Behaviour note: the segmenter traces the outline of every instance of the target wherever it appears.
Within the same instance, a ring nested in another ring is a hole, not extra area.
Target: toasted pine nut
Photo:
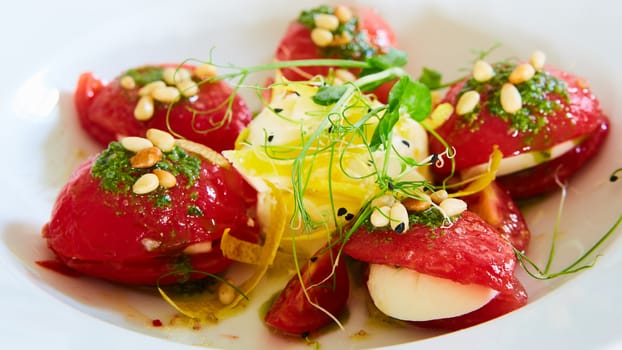
[[[166,86],[164,87],[160,87],[153,90],[151,94],[154,100],[165,103],[173,103],[179,100],[181,93],[176,87]]]
[[[515,113],[522,108],[522,99],[520,94],[517,88],[513,84],[509,83],[505,83],[502,87],[500,95],[500,99],[501,105],[504,111],[511,114]]]
[[[535,73],[535,68],[530,64],[524,63],[517,65],[510,75],[508,79],[510,83],[515,84],[519,84],[529,80],[533,77]]]
[[[187,69],[181,68],[178,69],[173,67],[167,67],[163,69],[163,74],[162,79],[169,85],[176,85],[182,82],[187,81],[191,79],[191,73]]]
[[[158,178],[159,182],[159,185],[165,188],[171,188],[175,186],[176,184],[176,180],[175,176],[171,173],[165,170],[159,169],[154,169],[153,172]]]
[[[421,212],[426,210],[431,207],[431,200],[422,200],[411,198],[407,198],[402,201],[402,203],[406,208],[406,209],[410,211]]]
[[[352,37],[349,33],[345,32],[337,34],[335,34],[332,40],[329,45],[332,46],[340,46],[345,45],[351,42],[352,41]]]
[[[320,47],[325,47],[331,44],[333,40],[333,35],[331,31],[321,28],[314,28],[311,33],[311,38],[314,44]]]
[[[439,190],[433,193],[432,193],[430,197],[432,201],[436,204],[440,204],[443,201],[448,198],[448,194],[446,190]]]
[[[174,148],[175,144],[175,139],[170,133],[157,129],[152,128],[147,130],[146,135],[147,139],[153,143],[157,147],[164,152],[169,152]]]
[[[439,206],[445,213],[448,216],[452,216],[459,215],[467,209],[467,205],[465,201],[455,198],[447,198],[440,203]]]
[[[157,147],[149,147],[143,149],[138,152],[132,157],[130,158],[130,162],[133,168],[149,168],[157,164],[162,158],[162,151]]]
[[[534,68],[536,71],[540,71],[543,68],[546,61],[546,55],[544,52],[537,50],[532,53],[530,57],[530,63]]]
[[[134,89],[136,86],[135,80],[130,76],[128,75],[124,75],[120,80],[120,84],[124,89],[129,90]]]
[[[379,207],[375,208],[370,216],[370,220],[371,224],[375,227],[383,227],[388,225],[389,224],[389,220],[390,212],[391,208],[388,206],[381,206],[383,207]]]
[[[218,292],[218,298],[220,302],[224,305],[227,305],[231,304],[234,300],[236,295],[236,291],[235,290],[229,283],[231,283],[231,280],[227,279],[227,283],[222,283],[219,285]]]
[[[482,60],[477,60],[473,66],[472,75],[475,80],[479,82],[485,82],[491,79],[495,75],[494,70],[492,66],[487,62]]]
[[[148,148],[153,146],[152,142],[145,138],[133,136],[128,136],[130,137],[125,137],[120,140],[122,146],[126,149],[135,153],[139,152],[143,149]]]
[[[134,110],[134,116],[136,120],[142,121],[146,121],[152,118],[154,114],[154,103],[152,97],[148,96],[141,96]]]
[[[346,6],[342,5],[339,5],[334,8],[334,15],[338,18],[339,22],[344,23],[346,23],[350,21],[352,17],[352,13],[350,9]]]
[[[316,27],[319,28],[325,29],[332,32],[333,31],[337,29],[339,25],[339,20],[335,15],[327,14],[316,14],[314,17],[314,22]]]
[[[139,95],[142,96],[151,96],[152,92],[156,89],[158,88],[165,87],[166,83],[165,82],[161,80],[157,80],[149,83],[143,86],[139,91]]]
[[[408,213],[404,205],[400,202],[395,202],[390,210],[390,225],[392,229],[399,233],[402,233],[408,230],[409,226],[409,220]]]
[[[476,107],[480,101],[480,94],[476,91],[472,90],[464,93],[459,99],[456,105],[455,111],[457,115],[464,115],[469,113],[473,111]]]
[[[152,173],[148,173],[142,175],[133,185],[132,189],[135,194],[146,194],[151,192],[157,189],[159,185],[159,181],[156,175]]]
[[[184,97],[191,97],[197,95],[199,91],[198,85],[193,81],[191,80],[180,81],[176,86]]]
[[[210,64],[205,63],[198,66],[194,69],[194,75],[201,80],[207,80],[217,76],[218,73],[216,67]]]

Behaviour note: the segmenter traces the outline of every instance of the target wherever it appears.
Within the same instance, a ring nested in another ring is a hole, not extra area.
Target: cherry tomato
[[[436,327],[451,329],[464,328],[493,318],[522,306],[527,303],[527,296],[519,281],[514,276],[516,257],[509,243],[496,232],[493,228],[474,213],[465,210],[457,221],[448,228],[433,228],[420,224],[411,225],[407,232],[399,233],[392,230],[378,229],[370,231],[364,227],[355,232],[344,246],[344,252],[353,258],[367,263],[380,264],[409,268],[422,273],[466,284],[477,284],[486,286],[499,292],[495,298],[484,307],[484,311],[477,310],[457,318],[451,318],[444,321],[437,320],[430,323]]]
[[[518,250],[523,252],[527,249],[530,239],[530,232],[519,208],[505,188],[496,182],[493,182],[483,190],[473,195],[463,198],[467,202],[469,210],[479,215],[485,221],[495,228],[500,235],[507,240]]]
[[[378,13],[369,8],[361,6],[348,7],[352,14],[351,23],[356,24],[352,36],[361,42],[361,45],[348,44],[336,45],[331,45],[327,47],[319,47],[311,38],[311,27],[302,23],[299,19],[291,23],[276,49],[275,56],[278,61],[285,61],[320,58],[349,58],[359,60],[363,60],[373,55],[386,53],[391,47],[397,47],[396,38],[392,29]],[[282,69],[282,73],[285,78],[293,81],[308,80],[317,75],[327,76],[330,70],[337,67],[310,66]],[[386,83],[376,90],[376,94],[379,99],[386,102],[389,90],[394,83]],[[353,74],[358,75],[358,70],[351,70]],[[363,47],[362,51],[356,47]]]
[[[83,73],[80,77],[74,95],[76,108],[81,125],[86,132],[102,145],[106,145],[122,136],[144,136],[147,129],[152,128],[167,130],[190,140],[198,142],[218,151],[233,149],[235,140],[241,131],[251,120],[252,116],[244,101],[238,96],[234,96],[231,106],[231,115],[226,114],[228,100],[233,94],[232,88],[223,81],[200,84],[198,94],[192,97],[184,98],[173,104],[169,112],[169,104],[155,101],[153,118],[146,121],[139,121],[133,116],[139,99],[139,89],[143,86],[139,82],[135,88],[127,89],[121,86],[120,79],[125,73],[106,85],[90,73]],[[134,69],[133,72],[147,72],[163,68],[165,66],[146,66]],[[185,64],[186,69],[191,70],[195,68]]]
[[[256,193],[232,167],[224,168],[190,153],[181,153],[177,150],[167,159],[197,159],[197,177],[192,180],[181,171],[176,176],[177,184],[169,189],[161,187],[148,194],[137,194],[116,184],[118,190],[103,186],[110,176],[129,176],[133,179],[152,169],[132,169],[133,173],[126,169],[121,172],[104,172],[104,177],[97,176],[94,167],[99,164],[104,166],[114,158],[123,157],[123,150],[112,151],[113,144],[108,150],[111,157],[100,163],[102,158],[91,158],[76,170],[60,193],[54,205],[50,220],[43,229],[43,236],[58,258],[68,266],[85,274],[127,284],[144,284],[148,285],[174,283],[184,278],[198,278],[206,276],[198,274],[187,276],[191,269],[215,274],[232,263],[222,255],[218,242],[224,231],[228,229],[239,238],[255,242],[258,238],[258,228],[253,225]],[[159,280],[165,273],[182,270],[184,276],[172,276]]]
[[[455,107],[461,94],[472,87],[483,86],[480,90],[480,102],[473,112],[460,116],[455,113],[435,131],[450,145],[455,148],[455,170],[460,171],[486,162],[496,144],[505,157],[516,156],[527,152],[542,153],[543,157],[553,147],[566,141],[583,140],[574,149],[566,152],[564,156],[534,166],[521,175],[519,181],[510,180],[515,174],[510,174],[500,177],[499,182],[505,185],[514,198],[523,198],[548,191],[556,188],[555,177],[563,181],[577,170],[590,158],[598,152],[608,130],[608,118],[602,113],[598,101],[581,78],[551,67],[546,67],[545,71],[537,74],[537,78],[516,85],[521,91],[523,106],[517,113],[506,113],[496,107],[502,82],[478,84],[472,79],[462,81],[452,86],[442,102],[448,102]],[[433,169],[439,177],[447,176],[451,169],[451,162],[447,161],[442,167]],[[446,149],[438,140],[432,139],[430,143],[431,153],[441,153]],[[554,85],[565,86],[565,90],[561,89],[545,90]],[[500,77],[508,77],[501,72]],[[527,103],[531,103],[530,107],[525,107]]]
[[[339,248],[337,244],[330,248],[324,248],[317,252],[307,263],[301,271],[302,283],[297,274],[292,278],[270,308],[265,317],[265,321],[269,326],[289,334],[302,334],[311,332],[334,321],[326,313],[309,302],[309,300],[321,307],[332,315],[336,317],[344,310],[349,294],[349,280],[347,268],[342,258],[337,259]],[[306,289],[307,295],[305,295],[304,289]]]

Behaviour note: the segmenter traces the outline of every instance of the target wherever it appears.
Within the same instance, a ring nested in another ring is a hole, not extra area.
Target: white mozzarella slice
[[[395,267],[379,264],[371,264],[367,285],[372,299],[377,308],[387,315],[401,320],[412,321],[425,321],[459,316],[481,308],[496,296],[499,292],[485,286],[472,284],[466,285],[451,280],[420,273],[411,269]]]
[[[557,158],[576,147],[583,138],[578,138],[580,139],[566,141],[558,144],[548,149],[539,151],[528,152],[509,157],[504,157],[501,161],[499,168],[497,172],[497,176],[501,176],[509,174],[533,167],[543,163]],[[467,179],[486,172],[488,168],[488,163],[484,163],[466,169],[461,172],[462,178]]]

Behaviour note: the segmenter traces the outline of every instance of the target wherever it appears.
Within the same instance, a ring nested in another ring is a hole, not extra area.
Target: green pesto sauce
[[[137,85],[142,86],[155,81],[163,79],[163,68],[154,66],[145,66],[137,68],[131,69],[127,71],[122,75],[129,76],[133,78]]]
[[[502,85],[507,82],[510,75],[517,64],[506,62],[501,62],[493,65],[496,74],[488,82],[479,82],[472,78],[467,81],[458,97],[467,91],[474,90],[483,95],[487,95],[487,100],[481,102],[474,111],[463,116],[463,121],[472,127],[477,127],[478,114],[485,106],[491,115],[495,115],[510,123],[514,130],[525,133],[537,133],[548,124],[547,116],[551,115],[563,108],[563,103],[556,98],[549,99],[549,95],[556,95],[565,102],[569,101],[567,86],[565,82],[544,71],[537,72],[530,80],[516,85],[522,100],[522,108],[514,114],[507,113],[503,109],[500,102],[500,93]]]
[[[180,175],[186,178],[186,187],[192,187],[199,177],[201,161],[198,156],[188,154],[184,150],[176,146],[171,152],[163,152],[162,160],[152,168],[142,169],[133,168],[129,160],[135,153],[125,149],[120,142],[112,142],[107,149],[102,152],[97,158],[91,170],[91,175],[96,178],[100,179],[100,185],[104,191],[115,193],[136,195],[131,191],[133,185],[139,177],[146,173],[151,172],[154,168],[158,168],[169,171],[176,176]],[[156,207],[171,206],[172,199],[165,190],[159,189],[148,195],[154,199]]]
[[[426,210],[421,212],[414,212],[409,214],[409,220],[411,224],[421,224],[433,229],[440,227],[444,221],[444,217],[442,213],[435,207],[431,207]]]
[[[338,57],[346,59],[361,60],[365,60],[378,54],[378,50],[370,43],[366,32],[362,32],[358,30],[359,20],[356,16],[354,16],[346,23],[340,23],[337,29],[333,31],[333,34],[348,34],[352,39],[350,42],[344,45],[319,48],[322,55],[326,57]],[[298,22],[310,29],[315,29],[315,24],[314,17],[318,14],[334,14],[334,7],[326,5],[322,5],[313,9],[303,11],[299,17]]]
[[[203,212],[202,211],[198,206],[194,205],[189,205],[187,208],[187,214],[190,216],[195,216],[200,217],[198,216],[203,216]]]

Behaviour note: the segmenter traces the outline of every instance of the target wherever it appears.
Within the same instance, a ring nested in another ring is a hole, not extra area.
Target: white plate
[[[1,99],[3,167],[0,177],[4,186],[0,217],[0,310],[0,337],[4,348],[93,349],[139,346],[154,349],[181,348],[178,342],[232,348],[308,347],[302,343],[273,336],[263,327],[254,308],[264,300],[262,295],[241,317],[195,331],[178,327],[150,328],[150,320],[172,313],[158,297],[97,281],[69,278],[38,267],[33,261],[50,256],[38,234],[48,218],[54,198],[71,171],[88,154],[98,150],[76,127],[71,95],[79,73],[89,70],[108,79],[126,68],[146,63],[175,62],[188,58],[206,58],[213,47],[218,61],[246,65],[268,62],[282,32],[299,11],[318,2],[260,1],[227,0],[223,2],[189,1],[136,1],[74,2],[67,0],[48,2],[30,1],[12,2],[1,22],[3,79]],[[371,3],[396,29],[401,47],[410,54],[409,68],[416,75],[423,65],[442,70],[448,80],[459,76],[472,58],[471,50],[487,48],[498,42],[503,44],[494,57],[526,57],[535,49],[546,50],[550,63],[585,77],[601,100],[603,109],[612,117],[612,132],[603,152],[590,165],[590,169],[573,178],[563,219],[556,267],[563,266],[605,232],[622,211],[622,183],[608,183],[609,173],[622,165],[622,116],[622,42],[617,37],[622,28],[617,15],[622,9],[615,1],[589,6],[578,0],[553,3],[540,1],[498,2],[421,1],[409,4],[396,0]],[[622,267],[622,246],[618,231],[602,252],[595,267],[568,278],[541,283],[520,274],[530,293],[531,303],[512,314],[473,328],[400,346],[432,349],[465,346],[483,349],[556,348],[616,348],[622,345],[618,315],[622,314],[622,305],[618,297],[622,284],[617,277]],[[409,342],[436,334],[413,329],[378,329],[364,323],[363,311],[354,306],[346,332],[332,331],[320,340],[324,348],[357,348]],[[549,240],[559,196],[553,195],[526,212],[534,236],[530,254],[542,262]],[[348,336],[365,326],[370,332],[368,338],[353,340]]]

